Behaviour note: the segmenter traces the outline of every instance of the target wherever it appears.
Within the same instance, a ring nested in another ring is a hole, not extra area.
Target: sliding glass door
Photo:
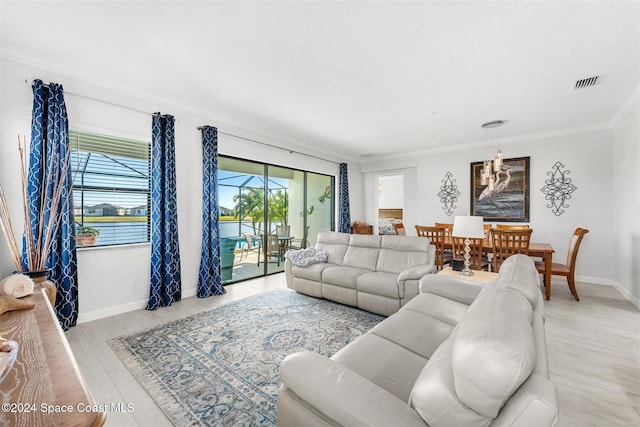
[[[334,230],[334,177],[325,175],[233,158],[221,156],[219,162],[218,182],[219,186],[221,252],[223,280],[225,284],[283,271],[284,267],[284,255],[287,250],[312,246],[319,231]]]
[[[334,215],[335,209],[335,198],[334,177],[313,173],[306,173],[306,191],[307,199],[306,208],[306,225],[308,228],[308,246],[315,246],[318,232],[322,231],[335,229]]]

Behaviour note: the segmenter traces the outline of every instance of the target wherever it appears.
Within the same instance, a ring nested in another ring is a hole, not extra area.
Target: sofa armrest
[[[398,282],[409,280],[419,280],[423,277],[430,274],[435,273],[436,269],[434,264],[423,264],[425,265],[420,265],[404,270],[399,274],[398,278]]]
[[[340,425],[382,425],[426,426],[425,422],[420,417],[410,406],[390,393],[344,366],[328,358],[312,352],[300,352],[287,356],[280,366],[280,378],[285,386],[287,387],[316,412]]]
[[[445,276],[444,275],[428,275],[422,278],[420,282],[420,293],[429,293],[441,296],[453,300],[469,305],[473,302],[483,287],[489,285],[481,285],[453,277]]]

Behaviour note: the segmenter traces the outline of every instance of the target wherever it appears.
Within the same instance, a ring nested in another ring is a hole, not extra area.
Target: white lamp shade
[[[456,237],[471,238],[484,238],[485,236],[484,230],[483,217],[479,216],[455,216],[453,225],[452,236]]]

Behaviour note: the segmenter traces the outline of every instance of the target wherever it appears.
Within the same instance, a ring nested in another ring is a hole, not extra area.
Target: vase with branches
[[[68,175],[71,162],[70,151],[62,158],[58,155],[42,169],[42,175],[44,188],[53,188],[50,194],[40,194],[37,215],[37,229],[34,230],[31,212],[29,206],[26,143],[26,137],[18,138],[18,148],[20,160],[21,188],[22,203],[25,229],[23,241],[24,245],[24,258],[17,242],[5,195],[0,184],[0,225],[17,272],[39,272],[47,269],[47,261],[55,237],[55,233],[61,221],[61,215],[57,214],[61,205],[65,202],[62,198],[65,180]]]

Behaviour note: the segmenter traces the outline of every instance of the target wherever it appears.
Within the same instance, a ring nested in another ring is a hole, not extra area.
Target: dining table
[[[529,244],[528,255],[531,257],[542,258],[545,267],[544,276],[544,283],[551,284],[552,256],[555,251],[551,245],[547,243],[538,243],[532,242]],[[488,253],[493,253],[493,245],[489,239],[485,239],[483,242],[483,252]],[[546,300],[550,300],[551,294],[551,286],[545,286],[545,296]],[[445,238],[445,249],[452,249],[452,242],[450,238]]]

